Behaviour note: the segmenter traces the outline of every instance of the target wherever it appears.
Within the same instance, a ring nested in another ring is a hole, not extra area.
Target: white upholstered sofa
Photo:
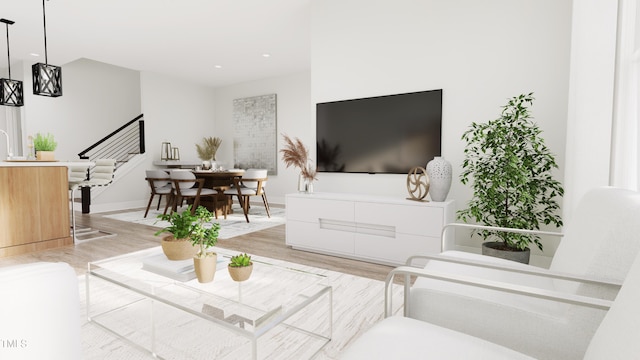
[[[79,291],[77,278],[73,269],[67,263],[56,263],[39,262],[27,264],[0,268],[0,359],[22,360],[43,359],[58,359],[73,360],[82,358]]]

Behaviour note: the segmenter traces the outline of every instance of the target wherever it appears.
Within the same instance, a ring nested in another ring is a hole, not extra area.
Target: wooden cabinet
[[[444,225],[455,220],[454,201],[440,202],[420,202],[397,198],[347,194],[313,193],[315,194],[286,194],[286,244],[293,248],[335,255],[391,265],[402,265],[409,256],[421,254],[436,254],[441,252],[441,232]],[[446,235],[453,237],[452,231]]]
[[[0,167],[0,257],[24,253],[56,247],[73,244],[73,240],[70,234],[70,230],[68,194],[68,175],[66,166],[49,166],[43,167],[32,166],[28,167]]]

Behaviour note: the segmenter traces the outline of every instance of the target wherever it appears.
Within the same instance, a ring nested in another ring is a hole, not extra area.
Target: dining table
[[[200,201],[200,205],[204,206],[211,211],[215,211],[217,215],[225,215],[224,211],[226,210],[226,214],[230,214],[233,213],[232,209],[233,199],[229,196],[224,195],[224,191],[228,189],[232,186],[238,186],[241,178],[244,173],[244,169],[228,169],[226,170],[192,170],[193,174],[198,178],[204,179],[204,188],[210,188],[218,191],[217,198],[216,197],[217,208],[214,208],[214,202],[202,197]]]

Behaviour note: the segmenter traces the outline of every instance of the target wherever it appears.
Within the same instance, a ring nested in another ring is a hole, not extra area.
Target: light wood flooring
[[[110,219],[103,217],[108,213],[98,214],[83,214],[76,212],[76,221],[79,226],[84,226],[115,233],[116,237],[88,241],[77,244],[56,249],[36,252],[29,254],[0,258],[0,267],[5,266],[39,261],[66,262],[73,266],[79,275],[85,273],[88,262],[102,259],[160,245],[160,237],[154,236],[158,228]],[[285,225],[281,225],[272,228],[225,240],[219,240],[217,246],[223,248],[283,260],[374,279],[383,281],[388,273],[392,268],[388,266],[291,249],[285,245]]]

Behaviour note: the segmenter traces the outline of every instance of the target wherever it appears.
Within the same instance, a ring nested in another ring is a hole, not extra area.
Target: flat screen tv
[[[364,173],[407,174],[414,166],[425,167],[428,161],[441,154],[442,96],[442,89],[434,90],[365,98],[322,103],[316,105],[317,168],[321,172]]]

